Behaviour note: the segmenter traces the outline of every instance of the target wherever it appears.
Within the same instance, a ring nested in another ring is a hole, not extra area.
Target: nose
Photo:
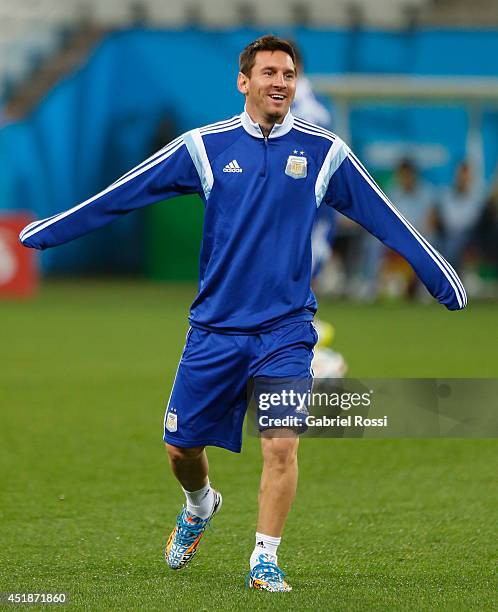
[[[283,72],[276,72],[274,76],[273,84],[278,87],[285,87],[286,83]]]

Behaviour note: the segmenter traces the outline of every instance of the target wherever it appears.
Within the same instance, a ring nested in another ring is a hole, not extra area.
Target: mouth
[[[274,101],[277,102],[283,102],[286,98],[287,97],[282,94],[279,94],[275,93],[273,94],[269,94],[268,97]]]

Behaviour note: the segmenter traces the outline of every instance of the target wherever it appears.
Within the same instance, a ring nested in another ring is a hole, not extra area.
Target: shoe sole
[[[192,559],[196,553],[201,539],[205,532],[205,529],[198,537],[184,554],[178,564],[179,565],[171,566],[168,559],[170,547],[176,533],[177,527],[175,527],[169,536],[165,549],[165,559],[167,564],[170,569],[177,570],[184,568]],[[222,505],[222,496],[220,492],[215,490],[215,499],[212,512],[209,518],[209,523],[214,516],[218,513]],[[206,527],[210,524],[207,522]]]
[[[266,582],[256,578],[249,577],[246,586],[250,589],[271,592],[288,592],[292,591],[292,587],[288,583],[284,581],[285,589],[275,589]]]

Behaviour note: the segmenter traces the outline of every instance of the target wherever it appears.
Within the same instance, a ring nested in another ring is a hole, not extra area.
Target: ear
[[[237,87],[238,91],[244,95],[247,95],[248,91],[248,84],[249,80],[247,76],[241,72],[238,73],[237,82]]]

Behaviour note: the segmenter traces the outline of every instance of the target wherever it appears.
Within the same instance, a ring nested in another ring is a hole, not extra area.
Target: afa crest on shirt
[[[295,179],[299,179],[307,177],[307,158],[302,156],[289,155],[286,166],[285,174]]]

